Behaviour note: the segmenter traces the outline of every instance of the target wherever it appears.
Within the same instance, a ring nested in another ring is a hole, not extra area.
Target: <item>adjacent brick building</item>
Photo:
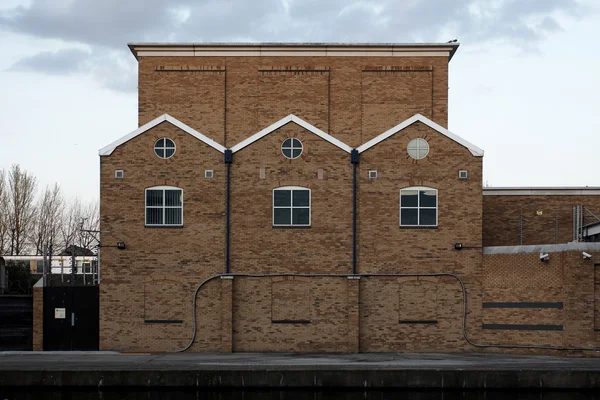
[[[502,346],[543,344],[557,348],[598,346],[595,316],[600,316],[600,273],[596,273],[594,254],[600,245],[588,243],[561,244],[584,239],[581,214],[600,215],[600,191],[594,189],[496,190],[482,188],[482,150],[448,130],[448,65],[459,44],[130,44],[139,65],[139,129],[101,149],[101,218],[100,349],[128,351],[249,351],[346,352],[371,351],[471,351]],[[582,258],[582,251],[592,253],[592,259]],[[573,206],[579,206],[575,226]]]

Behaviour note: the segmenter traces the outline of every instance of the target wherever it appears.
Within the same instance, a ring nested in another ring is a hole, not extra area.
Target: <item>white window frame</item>
[[[281,152],[284,157],[288,159],[296,159],[298,158],[303,154],[304,146],[301,140],[297,138],[293,137],[289,138],[286,138],[282,143],[281,148]],[[285,149],[289,149],[290,151],[291,157],[286,156],[284,152],[282,151]],[[297,150],[295,149],[300,149],[300,153],[297,157],[293,157],[294,150]],[[293,146],[294,140],[296,140],[300,143],[300,147]],[[284,146],[284,145],[287,140],[291,140],[291,146]]]
[[[177,148],[176,144],[174,140],[167,137],[163,137],[156,140],[154,145],[153,150],[156,156],[161,159],[168,159],[174,156],[176,152]],[[168,157],[160,157],[156,152],[157,149],[162,149],[164,154],[166,155],[166,150],[169,149],[173,149],[173,154]],[[165,139],[163,140],[169,140],[173,143],[173,147],[167,147],[165,141],[165,146],[159,147],[157,147],[157,143],[161,140]]]
[[[183,226],[184,205],[183,198],[183,189],[179,187],[169,186],[155,186],[146,188],[144,194],[145,211],[144,220],[144,225],[151,227],[155,226],[162,227],[174,227]],[[165,190],[181,190],[181,206],[165,206]],[[147,206],[147,190],[162,190],[163,194],[163,206]],[[181,208],[181,224],[165,224],[166,219],[165,217],[166,209],[171,209],[174,208]],[[162,224],[147,224],[147,213],[149,208],[159,208],[163,210]]]
[[[415,186],[411,187],[407,187],[400,189],[399,202],[399,225],[402,227],[416,227],[431,228],[438,227],[439,223],[439,193],[438,189],[430,187],[420,186]],[[436,210],[435,217],[436,215],[435,225],[420,225],[420,209],[434,209],[434,207],[420,207],[420,194],[417,195],[417,207],[410,206],[402,207],[402,191],[410,191],[435,191],[436,195],[436,199],[435,210]],[[417,213],[418,217],[417,225],[402,225],[402,208],[407,209],[417,209]]]
[[[407,145],[407,152],[410,157],[416,160],[420,160],[425,158],[429,155],[430,147],[428,142],[425,138],[417,137],[419,138],[415,138],[411,139]],[[418,157],[419,153],[419,151],[423,149],[420,145],[421,141],[423,141],[427,146],[427,152],[422,156],[424,157]],[[412,155],[411,156],[409,149],[412,147],[409,145],[414,142],[416,143],[416,147],[411,148],[414,150],[416,150],[417,154],[417,158]]]
[[[312,218],[312,196],[311,189],[305,187],[293,186],[285,186],[272,189],[272,227],[307,227],[311,226]],[[308,207],[304,206],[296,207],[293,206],[293,190],[301,190],[308,191],[309,197]],[[275,206],[275,192],[279,190],[283,190],[292,191],[291,197],[291,201],[292,201],[290,206]],[[308,224],[293,224],[293,208],[308,208],[309,215],[309,219]],[[291,209],[291,213],[290,224],[275,224],[275,209],[277,208]]]

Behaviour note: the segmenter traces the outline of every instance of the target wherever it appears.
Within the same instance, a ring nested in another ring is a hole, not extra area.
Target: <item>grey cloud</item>
[[[28,7],[21,6],[0,13],[0,29],[43,38],[54,38],[70,43],[86,44],[95,52],[86,62],[101,63],[95,69],[104,83],[111,87],[133,87],[128,83],[116,83],[108,76],[102,79],[100,71],[111,72],[111,65],[119,70],[135,70],[135,62],[125,47],[126,42],[147,41],[233,41],[241,39],[249,41],[295,41],[321,42],[332,41],[366,42],[441,41],[456,37],[470,42],[507,41],[523,48],[532,47],[547,34],[561,29],[555,17],[557,13],[578,18],[585,16],[586,8],[577,0],[470,0],[466,1],[436,0],[266,0],[255,1],[241,0],[74,0],[65,1],[46,0],[33,0]],[[74,64],[54,59],[52,55],[42,53],[20,61],[14,66],[44,71],[74,70]],[[83,54],[62,54],[76,61]],[[452,37],[440,37],[448,32],[452,32]]]
[[[66,49],[53,52],[42,52],[32,56],[23,58],[13,65],[9,70],[18,71],[32,71],[41,72],[54,75],[61,75],[78,72],[82,69],[84,64],[89,58],[90,54],[85,51],[77,49]]]

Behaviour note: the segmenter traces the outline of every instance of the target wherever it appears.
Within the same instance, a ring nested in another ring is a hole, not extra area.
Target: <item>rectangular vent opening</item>
[[[466,179],[468,178],[468,174],[467,170],[459,170],[459,179]]]
[[[214,170],[205,170],[205,178],[210,179],[214,177]]]
[[[123,179],[124,175],[124,171],[122,170],[116,170],[115,173],[115,178],[118,179]]]
[[[377,170],[370,170],[369,169],[368,174],[369,179],[376,179],[377,177]]]

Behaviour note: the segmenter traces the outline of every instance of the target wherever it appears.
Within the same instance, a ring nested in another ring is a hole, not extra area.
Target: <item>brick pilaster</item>
[[[232,333],[233,325],[232,327],[233,311],[233,276],[222,276],[221,279],[221,352],[229,353],[233,351],[232,345],[233,341]]]
[[[359,342],[360,338],[359,300],[360,288],[360,276],[349,276],[347,281],[348,285],[347,289],[348,303],[348,353],[358,353],[360,350]]]

